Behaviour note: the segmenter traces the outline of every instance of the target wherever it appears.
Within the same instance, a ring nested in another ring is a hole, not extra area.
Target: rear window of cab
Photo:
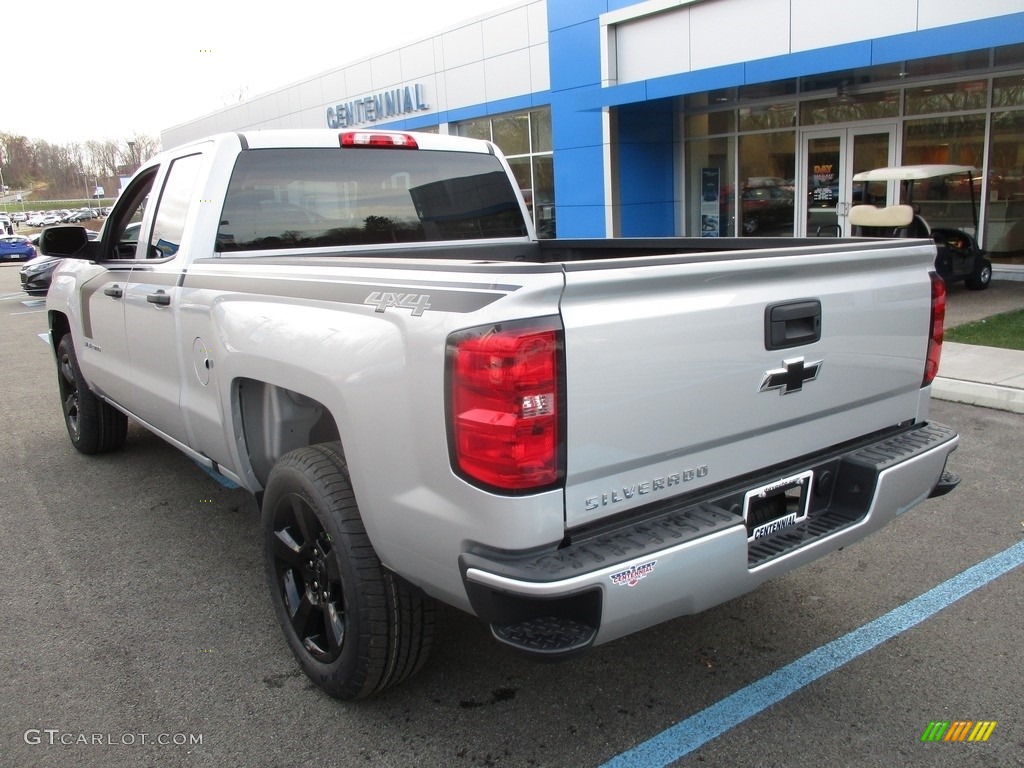
[[[511,183],[500,161],[494,155],[447,151],[427,151],[415,149],[280,148],[246,150],[239,154],[226,195],[215,246],[219,252],[518,237],[527,235],[523,214]]]

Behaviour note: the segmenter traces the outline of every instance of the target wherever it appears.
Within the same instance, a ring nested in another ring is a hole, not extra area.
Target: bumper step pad
[[[597,634],[597,628],[567,617],[548,616],[527,620],[514,625],[506,626],[491,625],[492,635],[502,643],[537,656],[554,658],[576,653],[590,646]]]

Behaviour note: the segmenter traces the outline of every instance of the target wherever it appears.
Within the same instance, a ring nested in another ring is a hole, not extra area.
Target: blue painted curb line
[[[193,460],[194,463],[223,487],[227,489],[236,489],[241,487],[231,480],[198,462]]]
[[[1024,563],[1024,542],[1019,542],[878,618],[819,648],[610,760],[601,768],[650,768],[669,765],[797,691],[888,640],[917,625],[953,603]]]

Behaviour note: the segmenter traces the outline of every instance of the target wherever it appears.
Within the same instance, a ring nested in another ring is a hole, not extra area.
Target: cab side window
[[[202,160],[201,153],[176,159],[171,165],[157,205],[152,233],[146,258],[166,258],[173,257],[181,246],[182,236],[189,211],[196,196],[195,189]]]
[[[135,259],[142,217],[149,199],[149,195],[158,171],[156,166],[145,171],[134,179],[125,190],[117,206],[115,206],[104,228],[103,259],[108,260]]]

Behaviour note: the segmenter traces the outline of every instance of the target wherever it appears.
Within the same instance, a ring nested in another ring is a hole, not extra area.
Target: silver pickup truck
[[[930,383],[938,368],[945,297],[931,241],[698,239],[538,240],[509,165],[491,143],[439,135],[319,130],[224,134],[163,153],[142,167],[121,195],[96,243],[76,226],[47,229],[41,250],[64,258],[46,303],[64,416],[72,445],[88,455],[122,447],[129,418],[253,494],[260,506],[270,593],[288,643],[306,674],[332,696],[357,699],[401,681],[423,665],[431,643],[437,599],[482,618],[499,642],[536,657],[562,658],[680,615],[696,613],[868,535],[923,500],[956,486],[945,466],[958,435],[928,420]]]

